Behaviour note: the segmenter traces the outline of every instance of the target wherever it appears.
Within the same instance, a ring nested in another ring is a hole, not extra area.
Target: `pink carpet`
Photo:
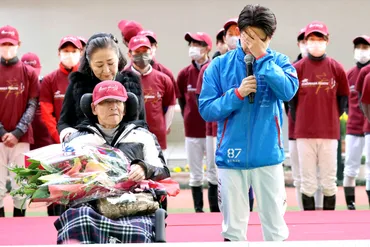
[[[370,230],[370,211],[334,211],[330,212],[319,211],[313,212],[288,212],[285,217],[290,230],[290,236],[288,240],[293,241],[326,240],[357,240],[370,239],[369,228]],[[56,238],[56,231],[53,224],[56,218],[54,217],[29,217],[25,218],[0,218],[0,245],[40,245],[55,244]],[[207,213],[205,214],[170,214],[167,220],[167,238],[168,242],[199,242],[220,241],[224,240],[220,237],[222,216],[217,213]],[[257,213],[252,213],[248,230],[248,240],[253,241],[261,241],[262,237],[261,228]]]

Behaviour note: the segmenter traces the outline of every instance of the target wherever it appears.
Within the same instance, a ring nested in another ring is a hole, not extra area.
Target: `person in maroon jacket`
[[[14,27],[8,26],[0,27],[0,58],[1,56],[0,66],[0,160],[0,217],[4,217],[4,199],[6,195],[6,183],[8,170],[6,165],[13,163],[20,167],[24,167],[25,161],[23,154],[30,150],[30,144],[34,144],[32,126],[31,124],[34,118],[38,103],[39,91],[39,84],[38,77],[34,69],[20,61],[17,56],[18,49],[21,44],[18,31]],[[13,199],[14,205],[13,216],[25,216],[25,210],[24,205],[22,211],[23,198],[16,196]],[[17,185],[15,182],[15,173],[10,173],[12,178],[12,188],[17,189]]]
[[[355,88],[355,84],[362,68],[370,63],[370,37],[364,35],[355,38],[353,41],[354,47],[354,58],[357,64],[347,72],[347,76],[350,89],[350,95],[348,101],[348,120],[346,128],[345,148],[346,152],[343,184],[347,208],[350,210],[355,210],[355,195],[356,177],[358,176],[365,144],[364,131],[365,118],[359,106],[359,100],[358,93]],[[369,155],[367,160],[370,159]]]
[[[294,122],[289,111],[289,102],[284,102],[285,109],[288,119],[288,129],[289,147],[290,163],[292,172],[293,180],[294,185],[296,190],[296,197],[300,210],[303,210],[301,188],[301,179],[299,162],[298,158],[297,143],[294,134]],[[307,56],[307,50],[305,36],[305,27],[299,30],[297,37],[297,46],[299,47],[300,53],[297,57],[293,64],[299,61],[303,58]],[[315,194],[315,209],[323,209],[323,198],[321,187],[318,188]],[[318,172],[318,180],[319,178],[319,170]]]
[[[79,61],[81,56],[82,46],[80,39],[74,36],[66,36],[61,39],[58,48],[58,54],[60,61],[58,69],[45,76],[41,85],[40,92],[40,98],[41,116],[43,121],[46,125],[48,132],[52,139],[52,144],[60,143],[60,138],[57,127],[57,124],[60,118],[64,98],[69,82],[69,77],[70,73],[77,71],[79,66]],[[65,206],[58,204],[53,204],[48,207],[48,216],[59,216],[67,209]]]
[[[344,111],[346,103],[346,98],[349,93],[348,81],[343,67],[336,61],[326,55],[326,48],[329,38],[329,34],[325,23],[315,21],[311,23],[306,27],[305,36],[308,52],[308,56],[294,64],[299,78],[299,89],[294,99],[290,102],[292,119],[295,121],[295,136],[297,140],[297,146],[301,176],[301,185],[302,201],[304,210],[315,210],[315,202],[314,195],[320,185],[324,195],[323,210],[334,210],[336,203],[337,184],[336,184],[338,139],[340,139],[340,129],[339,118]],[[316,174],[319,169],[319,182]]]
[[[191,64],[182,69],[179,73],[177,79],[177,95],[182,115],[184,119],[185,135],[185,146],[188,162],[190,169],[190,178],[189,185],[191,186],[195,212],[203,212],[203,176],[204,172],[203,167],[203,159],[206,152],[206,124],[200,115],[197,104],[196,92],[197,82],[201,68],[210,62],[209,53],[212,48],[212,38],[207,34],[202,32],[192,33],[187,32],[185,38],[189,45],[189,56],[191,60]],[[216,167],[213,165],[207,169],[207,178],[211,190],[215,189],[218,183]],[[211,210],[216,207],[216,198],[210,203],[212,207]]]
[[[127,47],[128,47],[129,42],[133,37],[137,36],[139,32],[143,30],[143,28],[141,24],[135,21],[125,20],[121,20],[118,24],[118,28],[120,29],[122,37],[123,44]]]
[[[167,140],[166,136],[173,119],[176,103],[175,90],[174,86],[169,77],[163,73],[156,70],[150,65],[151,57],[151,45],[149,39],[145,36],[134,36],[130,41],[128,46],[129,50],[129,56],[133,65],[125,69],[132,71],[141,77],[141,82],[144,93],[146,119],[150,131],[155,134],[166,158]]]
[[[34,143],[30,145],[30,150],[32,150],[40,148],[48,145],[53,144],[52,138],[51,137],[45,124],[46,123],[42,121],[41,114],[41,109],[39,104],[38,106],[35,115],[34,119],[32,122],[32,126],[34,137]],[[43,78],[40,76],[41,72],[41,65],[39,57],[34,53],[29,52],[29,53],[24,54],[21,59],[21,60],[24,64],[28,65],[34,69],[39,79],[40,85],[41,83]]]
[[[70,73],[78,70],[79,62],[81,55],[82,45],[79,39],[74,36],[66,36],[61,39],[58,48],[58,54],[60,61],[59,68],[45,76],[41,85],[40,94],[40,102],[42,118],[46,125],[54,143],[60,143],[60,137],[57,128],[57,124],[59,120],[65,93],[69,83],[68,77]]]

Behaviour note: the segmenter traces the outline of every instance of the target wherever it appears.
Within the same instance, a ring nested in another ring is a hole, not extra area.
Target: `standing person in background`
[[[213,59],[218,56],[226,53],[228,49],[227,45],[224,40],[225,32],[224,28],[221,28],[218,32],[216,36],[216,44],[217,50],[214,54],[212,58]]]
[[[168,76],[163,73],[153,69],[150,64],[151,58],[151,45],[149,39],[145,36],[134,36],[129,43],[129,57],[131,61],[131,67],[125,69],[131,71],[141,77],[141,83],[144,93],[145,108],[146,114],[146,118],[150,131],[155,134],[162,149],[166,160],[167,158],[167,132],[170,127],[171,126],[174,114],[176,102],[175,91],[173,84]]]
[[[315,21],[306,26],[305,39],[307,43],[308,56],[294,64],[300,81],[299,89],[293,100],[290,103],[290,109],[291,115],[295,123],[295,132],[294,134],[296,138],[301,178],[301,184],[302,202],[304,210],[315,210],[315,200],[314,195],[320,185],[324,196],[323,207],[324,210],[335,210],[337,187],[336,181],[337,177],[337,156],[338,142],[340,135],[340,127],[339,118],[342,114],[346,105],[346,100],[349,93],[348,81],[344,70],[341,64],[326,55],[326,49],[329,39],[329,35],[327,27],[324,23]],[[317,174],[318,170],[320,181],[317,180]]]
[[[223,215],[222,230],[222,235],[226,241],[245,241],[250,213],[249,208],[248,192],[251,184],[256,195],[262,227],[264,241],[283,241],[288,238],[289,230],[285,222],[284,217],[286,206],[286,195],[284,183],[284,173],[282,163],[285,158],[282,140],[282,101],[289,101],[297,91],[298,81],[295,70],[287,56],[270,49],[269,45],[277,24],[275,14],[269,9],[259,5],[247,5],[241,12],[238,19],[238,25],[241,35],[240,41],[236,49],[214,59],[204,73],[202,90],[199,99],[199,109],[202,116],[206,121],[218,121],[218,145],[216,155],[216,162],[218,169],[220,200],[220,209]],[[248,68],[244,59],[251,58],[255,60],[252,64],[254,70],[247,72]],[[255,93],[254,98],[249,97],[250,93]]]
[[[87,43],[87,39],[81,36],[76,37],[80,40],[82,47],[81,54],[83,54]]]
[[[24,153],[30,151],[30,144],[34,144],[32,127],[32,123],[38,105],[39,89],[39,81],[35,70],[19,60],[17,55],[19,47],[21,44],[18,31],[13,27],[7,25],[0,28],[0,110],[0,205],[0,217],[5,217],[4,203],[4,199],[6,195],[6,182],[8,173],[7,164],[13,163],[20,167],[25,167]],[[20,217],[25,216],[26,208],[22,208],[23,198],[17,196],[13,197],[14,204],[13,217]],[[17,189],[18,186],[15,181],[15,173],[11,173],[12,179],[12,190]]]
[[[52,138],[54,144],[60,143],[60,138],[57,127],[57,124],[60,118],[64,98],[69,82],[69,74],[78,70],[80,57],[81,57],[82,45],[79,38],[72,36],[66,36],[61,39],[58,48],[58,54],[60,62],[58,70],[55,70],[44,77],[40,90],[40,98],[41,114],[43,122],[47,125],[48,132]],[[52,204],[48,206],[48,216],[60,216],[67,208],[66,206],[58,204]]]
[[[141,24],[135,21],[125,20],[121,20],[118,24],[118,28],[120,29],[122,37],[123,44],[127,47],[128,47],[128,43],[129,43],[132,37],[137,36],[139,32],[143,30],[143,28]]]
[[[238,27],[238,18],[231,18],[233,19],[229,19],[224,25],[225,34],[224,39],[225,37],[225,42],[227,45],[229,51],[237,48],[240,38],[240,31]]]
[[[32,126],[34,139],[34,143],[30,145],[30,150],[32,150],[40,148],[49,145],[53,144],[53,142],[44,121],[42,121],[40,104],[38,104],[37,110],[36,110],[34,119],[32,122]],[[24,54],[21,59],[21,60],[24,64],[28,65],[34,69],[39,79],[39,88],[40,86],[43,78],[44,77],[40,76],[41,72],[41,65],[39,57],[34,53],[29,52],[29,53]]]
[[[355,84],[362,68],[370,63],[370,37],[366,36],[360,36],[353,39],[354,51],[354,58],[357,64],[347,72],[347,76],[350,89],[350,95],[348,99],[348,119],[346,127],[345,149],[346,151],[343,185],[347,207],[350,210],[355,210],[355,195],[356,177],[358,176],[365,144],[364,131],[365,118],[359,106],[359,100],[358,93],[355,88]],[[367,159],[370,159],[369,155]],[[369,143],[370,145],[370,138]]]
[[[64,98],[69,82],[68,78],[71,73],[78,70],[82,47],[80,40],[76,37],[72,36],[67,36],[62,38],[58,47],[58,54],[60,62],[59,64],[59,68],[45,76],[40,90],[40,102],[43,121],[46,123],[49,132],[52,138],[54,143],[60,143],[60,139],[57,128],[57,124],[60,118],[60,115]]]
[[[296,140],[294,136],[294,122],[289,111],[289,102],[284,102],[285,110],[288,118],[289,152],[290,158],[290,162],[294,184],[296,192],[296,197],[298,204],[299,209],[303,211],[301,188],[301,179],[299,161],[298,157],[297,144]],[[299,61],[303,58],[307,56],[308,52],[307,51],[305,36],[305,32],[306,28],[304,26],[299,32],[297,38],[297,46],[299,47],[300,53],[297,57],[293,64]],[[315,207],[317,210],[323,208],[323,196],[321,187],[319,186],[315,194]],[[318,179],[319,181],[319,170],[318,172]]]
[[[178,100],[184,120],[185,134],[185,146],[188,162],[190,169],[190,179],[189,184],[191,188],[195,211],[198,213],[203,212],[203,180],[204,174],[203,163],[203,159],[206,152],[206,124],[199,113],[196,94],[197,83],[199,78],[200,70],[210,62],[209,53],[212,48],[212,38],[207,34],[202,32],[192,33],[187,32],[184,39],[188,42],[189,48],[189,56],[191,60],[191,64],[182,69],[177,76]],[[218,207],[217,192],[217,171],[213,161],[207,168],[207,178],[209,185],[208,197],[210,205],[211,212],[215,212],[219,211]],[[211,141],[214,139],[211,137]]]

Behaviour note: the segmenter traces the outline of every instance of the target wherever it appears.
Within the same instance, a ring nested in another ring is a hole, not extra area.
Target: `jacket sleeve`
[[[203,79],[202,91],[199,97],[199,111],[203,119],[207,122],[221,121],[227,118],[233,112],[242,108],[244,102],[244,98],[238,92],[237,88],[230,88],[224,93],[221,86],[220,74],[220,60],[218,56],[216,59],[211,62],[204,74]]]
[[[63,102],[62,108],[59,121],[57,127],[58,125],[58,130],[60,134],[64,129],[74,127],[76,124],[76,106],[77,102],[75,102],[73,95],[73,83],[70,83],[67,88]]]
[[[266,55],[256,60],[255,65],[255,69],[257,77],[257,81],[259,76],[263,76],[270,89],[274,92],[277,98],[284,101],[289,101],[293,98],[296,93],[298,89],[298,79],[296,70],[290,62],[287,56],[280,54],[275,54],[276,59],[272,53],[267,53]]]
[[[54,116],[54,111],[55,111],[53,102],[53,98],[54,96],[50,86],[50,77],[45,77],[42,84],[41,83],[40,95],[40,99],[41,117],[47,128],[50,135],[56,143],[59,143],[59,134],[57,128],[57,122],[55,117]]]
[[[146,137],[143,149],[144,153],[144,160],[140,160],[136,159],[131,162],[131,165],[136,164],[142,166],[144,170],[146,175],[146,179],[150,179],[156,181],[162,180],[166,178],[170,177],[170,172],[165,162],[164,156],[156,137],[148,131],[148,136]]]

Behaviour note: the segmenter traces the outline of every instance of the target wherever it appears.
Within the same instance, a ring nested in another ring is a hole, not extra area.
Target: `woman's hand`
[[[129,173],[129,180],[136,182],[139,182],[145,179],[145,172],[142,166],[134,164],[135,165],[131,165],[131,169]]]

